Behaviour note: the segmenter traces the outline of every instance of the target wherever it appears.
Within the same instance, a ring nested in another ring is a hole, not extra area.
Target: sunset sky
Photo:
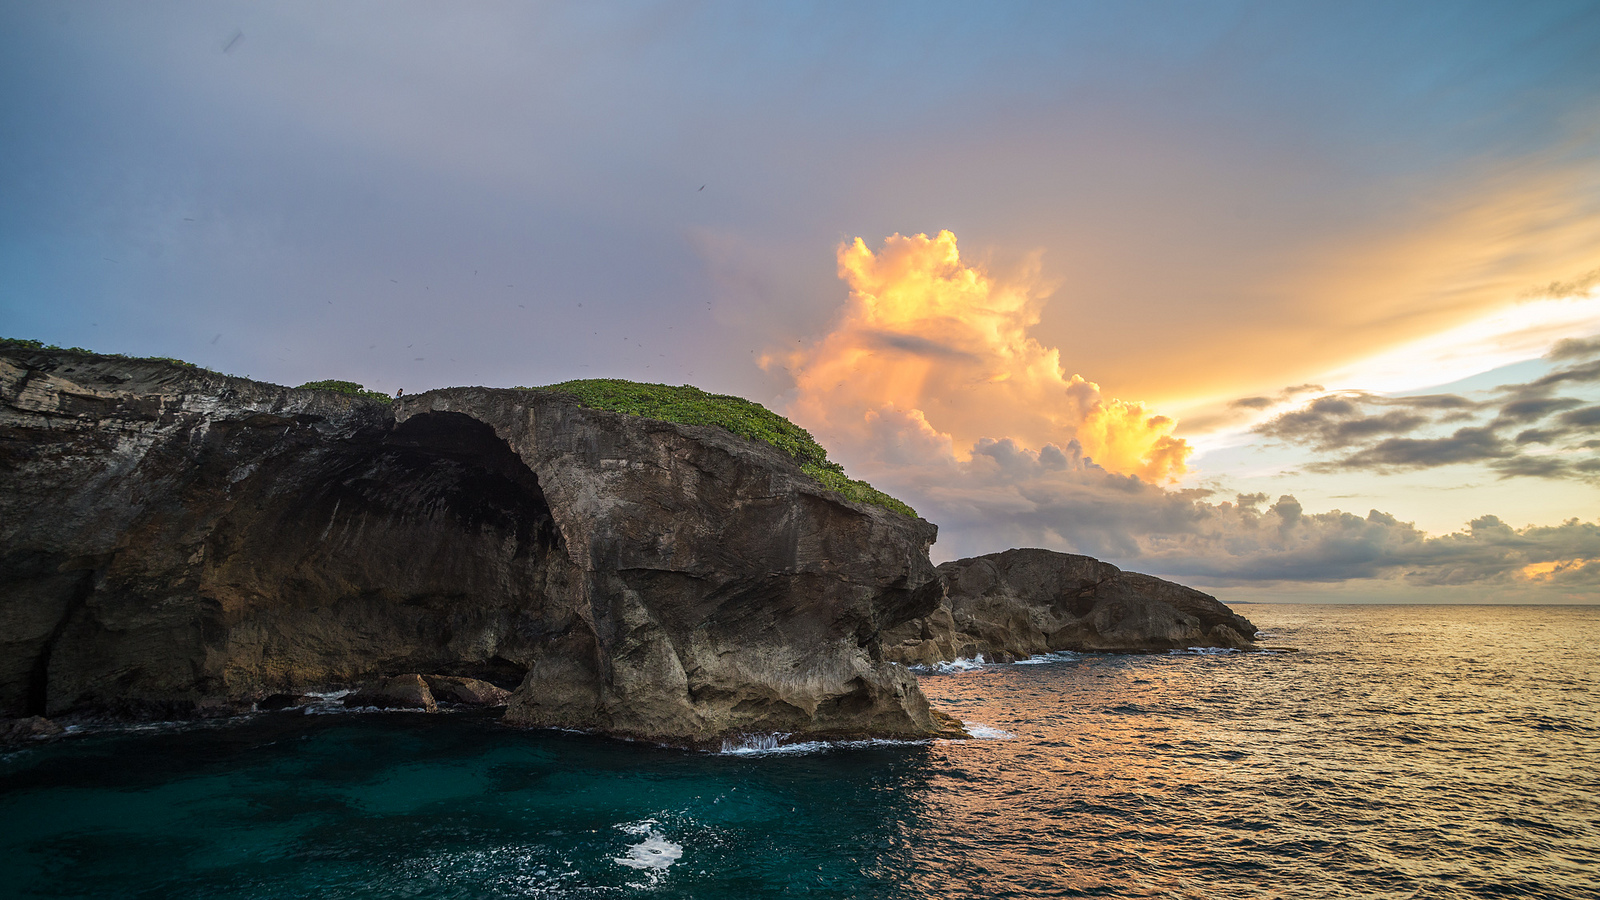
[[[941,529],[936,561],[1024,545],[1082,552],[1196,585],[1230,601],[1600,602],[1600,7],[1591,2],[856,4],[37,3],[0,0],[0,335],[179,359],[284,385],[337,377],[389,392],[468,384],[531,385],[606,375],[749,396],[809,427],[849,472],[908,501]]]

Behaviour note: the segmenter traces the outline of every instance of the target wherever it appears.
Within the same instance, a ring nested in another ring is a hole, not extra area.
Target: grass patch
[[[192,370],[210,372],[221,374],[181,359],[160,356],[138,357],[115,353],[104,353],[80,347],[64,347],[35,340],[14,338],[0,338],[0,349],[7,348],[48,351],[61,351],[79,353],[133,361],[152,362],[162,362]]]
[[[331,391],[377,401],[388,402],[392,400],[386,393],[366,390],[362,384],[340,380],[321,380],[309,382],[299,385],[298,389],[318,390]]]
[[[809,477],[853,501],[874,505],[913,517],[917,514],[909,505],[872,487],[869,483],[849,478],[840,465],[827,459],[827,453],[808,431],[758,404],[736,396],[711,394],[694,387],[641,383],[617,379],[587,379],[522,389],[566,393],[588,407],[681,424],[717,426],[742,437],[767,443],[789,454]]]

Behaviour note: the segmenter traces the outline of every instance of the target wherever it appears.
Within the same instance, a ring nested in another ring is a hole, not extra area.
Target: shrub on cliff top
[[[14,348],[30,350],[61,351],[137,361],[167,363],[194,370],[210,372],[214,371],[184,360],[170,357],[159,356],[139,357],[116,353],[102,353],[80,347],[63,347],[31,339],[9,338],[0,337],[0,348]]]
[[[384,402],[388,402],[392,399],[385,393],[366,390],[363,385],[349,381],[335,380],[321,380],[309,382],[299,385],[297,389],[323,390],[336,392]]]
[[[910,506],[878,490],[866,482],[849,478],[839,464],[828,460],[826,452],[808,431],[758,404],[736,396],[711,394],[694,387],[639,383],[618,379],[588,379],[523,389],[566,393],[578,399],[584,406],[680,424],[718,426],[744,438],[765,442],[789,454],[809,477],[853,501],[875,505],[910,516],[917,516]]]

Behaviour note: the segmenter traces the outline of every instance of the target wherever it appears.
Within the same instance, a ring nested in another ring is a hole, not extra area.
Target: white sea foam
[[[658,876],[680,859],[683,853],[682,845],[665,839],[654,827],[658,822],[654,819],[645,819],[640,821],[616,826],[623,832],[643,839],[627,848],[626,855],[612,859],[617,864],[639,870]]]
[[[963,725],[972,739],[987,740],[1009,740],[1015,738],[1014,734],[995,727],[979,723],[972,723],[964,722]]]
[[[1186,649],[1170,650],[1169,654],[1220,655],[1240,652],[1232,648],[1208,647],[1190,647]]]
[[[927,739],[869,739],[865,740],[807,741],[784,743],[789,734],[776,733],[765,735],[749,735],[734,739],[726,739],[716,755],[746,757],[791,756],[845,749],[859,749],[873,747],[918,745],[927,743]]]
[[[1073,651],[1057,651],[1038,655],[1016,661],[1014,665],[1039,665],[1081,658],[1081,654]]]
[[[352,693],[352,689],[338,689],[340,690],[322,691],[307,691],[302,695],[319,701],[326,702],[333,702],[342,701],[342,699]]]
[[[983,655],[979,654],[972,658],[959,658],[955,660],[936,664],[931,666],[925,665],[918,665],[910,667],[912,671],[921,672],[929,672],[941,674],[948,674],[976,669],[986,665]]]

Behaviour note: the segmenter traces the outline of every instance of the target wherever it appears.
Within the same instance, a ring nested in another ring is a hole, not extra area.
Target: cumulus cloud
[[[1139,403],[1104,396],[1098,385],[1064,369],[1057,349],[1042,345],[1028,333],[1038,323],[1045,294],[1034,267],[1008,279],[961,260],[955,235],[945,230],[936,235],[891,236],[876,253],[860,238],[837,249],[838,274],[850,287],[849,299],[826,335],[791,352],[766,356],[767,368],[784,367],[795,380],[785,410],[848,457],[853,447],[878,455],[874,441],[934,443],[965,459],[983,439],[1060,454],[1067,445],[1105,470],[1161,483],[1183,474],[1190,445],[1172,434],[1177,422]],[[896,424],[909,428],[909,436],[885,437],[884,429]]]
[[[1029,274],[1003,279],[961,260],[953,234],[891,236],[876,253],[859,239],[838,249],[839,274],[850,286],[850,299],[821,338],[765,360],[795,379],[784,411],[813,432],[856,474],[910,503],[942,529],[934,558],[951,559],[1015,547],[1038,546],[1092,555],[1130,568],[1215,586],[1330,585],[1357,578],[1410,588],[1468,585],[1548,597],[1592,589],[1600,574],[1600,523],[1517,529],[1487,515],[1456,534],[1434,537],[1384,511],[1309,511],[1291,494],[1240,493],[1224,500],[1210,490],[1173,487],[1172,476],[1182,473],[1189,446],[1172,434],[1175,422],[1139,404],[1105,397],[1096,385],[1062,368],[1058,352],[1029,337],[1044,295]],[[1313,396],[1262,427],[1263,434],[1331,454],[1330,466],[1381,468],[1423,467],[1471,460],[1503,467],[1502,474],[1570,478],[1576,464],[1529,455],[1505,430],[1477,421],[1498,415],[1509,427],[1567,429],[1560,416],[1585,413],[1588,403],[1546,394],[1503,392],[1483,397],[1447,394],[1394,397],[1306,385],[1234,403],[1237,410],[1266,410]]]

